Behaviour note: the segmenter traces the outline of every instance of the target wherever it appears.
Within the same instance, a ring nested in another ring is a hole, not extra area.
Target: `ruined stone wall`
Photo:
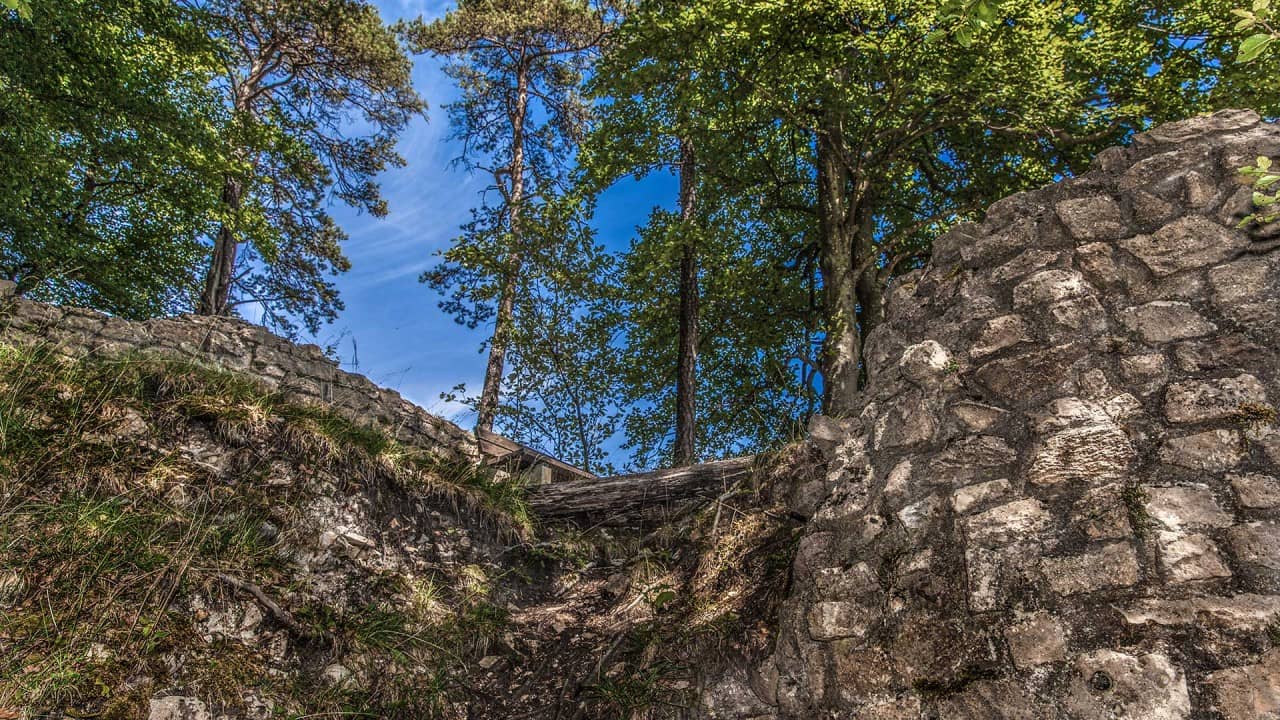
[[[1259,155],[1280,156],[1280,129],[1240,110],[1159,127],[1099,156],[1090,173],[1038,191],[1011,196],[991,207],[983,223],[960,226],[938,241],[930,266],[894,283],[888,321],[868,338],[869,383],[857,417],[816,422],[813,439],[829,457],[825,494],[801,540],[774,656],[755,669],[749,684],[762,704],[742,703],[743,713],[710,712],[722,717],[1166,720],[1280,718],[1280,433],[1273,410],[1280,397],[1280,226],[1236,230],[1252,201],[1236,170]]]
[[[297,345],[262,327],[233,318],[187,316],[132,322],[83,309],[49,305],[12,297],[12,283],[0,290],[0,343],[48,343],[71,355],[108,352],[153,351],[196,360],[232,370],[241,371],[285,392],[290,399],[300,402],[325,404],[357,422],[379,425],[407,444],[434,451],[446,458],[471,461],[480,457],[473,435],[403,399],[397,392],[377,386],[362,375],[343,371],[315,345]]]

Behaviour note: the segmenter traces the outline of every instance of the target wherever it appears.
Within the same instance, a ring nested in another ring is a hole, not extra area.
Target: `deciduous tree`
[[[228,163],[217,134],[226,117],[209,85],[216,69],[214,49],[198,23],[168,0],[68,0],[17,5],[19,11],[0,11],[0,231],[0,276],[17,282],[19,291],[37,299],[95,308],[125,317],[138,318],[191,309],[204,250],[201,239],[209,229],[217,203],[216,182]]]
[[[852,409],[862,370],[862,341],[883,319],[885,290],[893,275],[925,258],[932,237],[1002,196],[1080,170],[1097,150],[1156,120],[1174,118],[1259,97],[1220,65],[1227,53],[1222,40],[1212,35],[1189,42],[1209,4],[1190,2],[1154,9],[1114,0],[1068,3],[806,0],[782,4],[761,0],[707,0],[686,4],[653,3],[648,7],[676,9],[654,25],[649,42],[662,43],[664,35],[682,38],[685,68],[717,102],[701,103],[718,111],[707,126],[736,130],[744,122],[775,122],[809,135],[825,323],[823,378],[826,412],[838,414]]]

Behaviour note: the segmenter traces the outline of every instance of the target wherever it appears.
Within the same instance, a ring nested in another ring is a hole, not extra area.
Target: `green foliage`
[[[766,232],[780,252],[769,258],[774,283],[748,300],[748,308],[762,296],[781,297],[782,311],[761,312],[745,336],[758,340],[736,348],[739,358],[781,358],[792,382],[793,418],[808,411],[803,402],[816,385],[825,389],[824,410],[839,413],[859,383],[861,341],[883,318],[886,289],[895,277],[924,263],[934,238],[959,221],[977,219],[983,207],[1006,195],[1080,172],[1100,149],[1154,123],[1228,106],[1251,105],[1266,113],[1278,108],[1263,69],[1221,62],[1238,50],[1220,2],[1194,1],[1156,10],[1121,1],[1022,3],[988,0],[909,0],[887,4],[848,0],[817,0],[789,3],[706,0],[695,3],[653,1],[641,4],[620,27],[593,83],[605,100],[600,128],[582,161],[601,183],[670,166],[674,141],[690,137],[713,162],[699,202],[742,209],[723,229],[728,256],[759,256],[732,241]],[[820,381],[804,374],[814,358],[802,341],[825,340]],[[651,389],[672,382],[665,359],[640,373]],[[704,385],[713,397],[741,399],[748,396],[710,378]],[[779,329],[778,318],[797,324],[792,330]],[[820,305],[820,324],[805,320]],[[714,251],[708,267],[725,266]],[[651,430],[631,436],[661,437]],[[806,290],[819,298],[803,303]],[[772,377],[767,387],[786,387]]]
[[[1254,0],[1251,9],[1232,9],[1232,14],[1239,18],[1233,30],[1239,32],[1251,32],[1237,47],[1236,62],[1248,63],[1257,59],[1275,42],[1280,39],[1280,27],[1270,0]]]
[[[1280,175],[1272,169],[1273,162],[1269,157],[1259,156],[1254,165],[1240,169],[1241,174],[1249,178],[1254,190],[1252,200],[1258,211],[1244,218],[1239,225],[1243,229],[1255,223],[1265,224],[1280,220],[1280,186],[1275,185],[1280,181]]]
[[[544,449],[554,456],[590,472],[605,474],[615,471],[605,445],[617,431],[622,417],[617,388],[617,326],[613,321],[614,297],[608,283],[615,273],[614,259],[593,243],[585,228],[565,229],[534,243],[540,249],[525,266],[510,337],[509,367],[498,412],[498,425],[511,439]]]
[[[385,169],[405,164],[394,148],[399,132],[426,107],[411,85],[412,64],[400,42],[402,28],[385,25],[373,4],[359,0],[293,0],[265,3],[254,0],[184,0],[217,43],[219,75],[215,83],[233,120],[224,127],[223,138],[237,163],[217,184],[223,200],[218,221],[235,242],[233,278],[223,278],[224,307],[202,307],[205,312],[222,313],[249,301],[264,309],[266,324],[291,335],[298,320],[314,333],[321,321],[332,320],[343,306],[329,277],[350,267],[339,246],[347,238],[326,210],[332,197],[379,218],[388,212],[375,177]]]
[[[30,20],[32,17],[30,2],[27,0],[0,0],[0,5],[9,10],[16,12],[19,17],[24,20]]]
[[[18,5],[20,11],[0,14],[0,173],[0,276],[19,282],[19,290],[35,299],[92,307],[135,319],[190,309],[199,268],[206,251],[200,239],[210,231],[220,178],[229,163],[218,134],[227,117],[209,86],[216,64],[214,48],[191,17],[168,0],[65,1]]]
[[[0,275],[18,281],[20,291],[36,299],[80,305],[134,318],[194,310],[203,269],[210,265],[208,242],[224,234],[245,249],[231,266],[237,291],[222,313],[245,301],[260,304],[268,324],[290,335],[299,321],[313,331],[342,307],[329,277],[349,267],[339,245],[345,236],[326,211],[332,196],[379,217],[387,212],[374,178],[383,169],[404,164],[393,148],[398,132],[425,107],[410,85],[410,63],[393,28],[384,25],[372,5],[354,0],[260,3],[255,0],[71,0],[67,2],[8,3],[18,11],[0,14],[0,194]]]
[[[591,57],[608,28],[604,10],[576,0],[540,0],[536,2],[462,2],[442,19],[410,28],[408,35],[419,49],[447,59],[446,72],[457,81],[463,97],[447,107],[456,137],[464,143],[460,164],[493,178],[470,222],[436,266],[420,278],[446,297],[440,307],[470,328],[493,322],[484,388],[471,402],[477,409],[479,429],[490,430],[495,422],[510,436],[538,444],[587,468],[596,467],[603,455],[600,440],[609,436],[616,421],[608,389],[594,380],[609,377],[598,364],[607,358],[608,330],[592,319],[600,313],[580,304],[585,289],[609,268],[582,220],[585,205],[565,193],[567,170],[586,121],[587,105],[579,90]]]
[[[600,101],[597,119],[580,157],[583,192],[595,192],[626,176],[639,177],[678,169],[681,141],[691,146],[696,156],[695,215],[687,221],[672,212],[656,210],[622,258],[616,282],[619,301],[615,323],[621,328],[620,387],[629,409],[624,423],[633,465],[648,466],[672,461],[680,295],[678,270],[685,246],[692,244],[699,271],[699,329],[695,444],[702,458],[740,454],[773,445],[791,436],[794,423],[817,409],[816,360],[816,258],[813,252],[812,190],[806,137],[793,129],[746,115],[718,74],[700,75],[694,58],[702,41],[700,28],[683,24],[694,8],[675,3],[654,2],[637,7],[615,33],[592,81],[591,90]]]

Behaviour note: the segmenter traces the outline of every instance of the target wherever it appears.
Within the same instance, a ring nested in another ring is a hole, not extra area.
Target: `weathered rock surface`
[[[1272,407],[1280,396],[1280,253],[1268,239],[1235,226],[1249,206],[1235,170],[1258,154],[1280,155],[1280,130],[1241,110],[1156,128],[1108,154],[1096,172],[997,203],[981,225],[965,225],[939,241],[934,264],[899,279],[888,318],[868,339],[868,381],[857,417],[823,442],[865,449],[828,477],[832,490],[805,530],[761,700],[776,718],[1014,718],[1170,720],[1280,718],[1280,637],[1271,629],[1280,615],[1280,443]],[[830,576],[848,567],[860,567],[857,597],[832,597]]]
[[[760,516],[807,524],[767,558],[793,556],[789,581],[757,606],[781,605],[775,624],[720,642],[680,678],[678,716],[733,719],[1232,720],[1280,717],[1280,439],[1273,406],[1280,398],[1280,253],[1272,232],[1237,228],[1251,201],[1235,170],[1259,155],[1280,156],[1280,129],[1245,111],[1229,111],[1156,128],[1103,155],[1095,172],[994,204],[981,224],[964,224],[937,241],[933,263],[896,279],[888,315],[867,340],[868,385],[853,417],[815,419],[805,455],[821,456],[785,504]],[[92,313],[10,299],[0,321],[6,339],[52,343],[71,353],[152,348],[251,372],[301,400],[323,403],[398,431],[402,439],[463,458],[476,455],[471,436],[328,362],[316,347],[297,347],[235,321],[191,319],[128,323]],[[531,686],[557,696],[555,715],[590,694],[583,678],[610,676],[609,660],[625,636],[609,624],[643,604],[647,594],[607,564],[581,588],[514,609],[519,621],[551,628],[539,641],[511,636],[476,662],[472,703],[484,717],[549,717]],[[331,492],[305,507],[306,541],[298,558],[316,587],[332,595],[353,584],[353,568],[371,576],[407,568],[432,540],[381,528],[363,494]],[[203,644],[271,645],[263,629],[280,624],[259,603],[220,595],[222,601],[184,604]],[[223,711],[184,687],[158,688],[148,699],[151,720],[201,720]],[[308,669],[325,693],[368,683],[378,669],[335,655]],[[466,534],[432,549],[442,567],[498,566],[498,548],[475,548]],[[264,467],[264,486],[283,493],[296,483],[287,468]],[[0,573],[0,611],[24,592],[22,579]],[[574,673],[556,665],[576,647]],[[752,653],[731,649],[750,634]],[[207,447],[190,453],[217,463]]]
[[[0,339],[12,344],[44,343],[71,357],[124,352],[152,352],[199,361],[235,371],[242,371],[281,391],[292,401],[330,406],[355,421],[393,430],[397,439],[453,460],[474,460],[480,457],[474,435],[402,398],[396,391],[381,387],[361,375],[344,371],[316,345],[297,345],[257,325],[229,317],[184,316],[132,322],[84,309],[38,303],[11,296],[13,287],[0,287]]]

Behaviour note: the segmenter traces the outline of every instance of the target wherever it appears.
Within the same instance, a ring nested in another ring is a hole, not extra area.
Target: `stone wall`
[[[290,399],[300,402],[325,404],[357,422],[380,425],[402,442],[433,451],[449,459],[475,461],[479,456],[473,435],[403,399],[397,392],[377,386],[362,375],[344,372],[315,345],[295,345],[260,326],[235,319],[188,316],[133,322],[82,309],[49,305],[12,297],[12,283],[0,289],[0,341],[13,344],[46,342],[71,355],[136,351],[153,351],[195,360],[246,373],[285,392]]]
[[[1280,129],[1243,110],[1158,127],[1100,155],[1089,174],[994,204],[982,224],[963,224],[939,240],[930,265],[895,282],[888,321],[867,340],[869,380],[858,417],[818,420],[812,437],[829,459],[824,495],[800,543],[774,655],[754,671],[749,685],[770,709],[736,717],[837,718],[1028,718],[1169,720],[1280,718],[1280,434],[1274,410],[1280,395],[1280,225],[1241,231],[1236,223],[1251,210],[1251,193],[1235,172],[1259,155],[1280,156]]]

